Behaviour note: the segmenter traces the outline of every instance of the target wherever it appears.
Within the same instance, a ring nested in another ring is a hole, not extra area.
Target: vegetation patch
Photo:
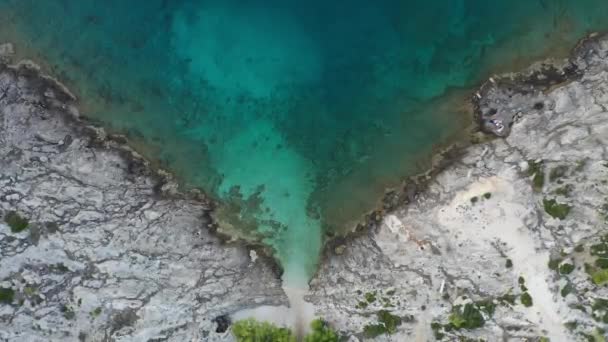
[[[376,293],[369,292],[365,294],[365,299],[368,303],[372,303],[376,301]]]
[[[606,323],[608,324],[608,299],[597,298],[594,302],[592,306],[592,315],[595,320],[599,322]]]
[[[23,231],[28,228],[29,224],[29,221],[25,218],[19,215],[16,211],[10,211],[5,215],[4,219],[7,224],[10,228],[12,233],[18,233]]]
[[[523,292],[520,297],[520,301],[524,306],[529,307],[533,306],[533,300],[531,296],[528,292]]]
[[[102,308],[100,307],[98,307],[96,308],[90,312],[90,315],[93,317],[98,317],[102,312]]]
[[[571,284],[569,283],[568,283],[561,289],[560,293],[562,297],[565,297],[572,292],[573,288]]]
[[[595,266],[602,269],[608,269],[608,258],[598,258],[595,262]]]
[[[453,306],[446,325],[439,322],[431,322],[431,328],[436,339],[440,340],[444,338],[447,333],[463,329],[467,330],[471,330],[479,328],[485,325],[486,320],[490,318],[494,315],[497,304],[505,304],[514,305],[517,296],[508,293],[495,299],[489,298],[467,303],[462,305],[457,305]],[[459,336],[459,341],[468,341],[465,337]]]
[[[533,189],[538,192],[542,191],[545,181],[545,176],[544,163],[542,160],[538,162],[529,159],[528,164],[528,172],[527,170],[528,176],[532,176]]]
[[[554,218],[557,218],[561,220],[565,219],[569,213],[571,209],[570,205],[558,203],[555,199],[547,199],[543,199],[543,204],[545,212]]]
[[[235,322],[232,326],[232,333],[238,342],[264,342],[268,341],[277,342],[296,342],[296,337],[289,328],[279,327],[268,322],[261,322],[254,319],[248,319]],[[311,332],[305,336],[303,341],[308,342],[338,342],[339,338],[337,333],[323,320],[318,319],[311,322]]]
[[[393,334],[397,331],[397,327],[402,324],[403,320],[398,316],[394,315],[386,310],[381,310],[377,312],[378,323],[374,324],[366,325],[364,328],[364,333],[367,337],[372,338],[376,337],[383,334]]]
[[[490,192],[487,192],[483,194],[483,197],[486,199],[490,199],[492,195]]]
[[[596,285],[603,285],[607,283],[608,283],[608,272],[607,268],[602,270],[596,271],[591,274],[591,278],[593,283]]]
[[[565,263],[559,266],[559,273],[563,275],[567,275],[571,273],[575,268],[573,264]]]
[[[507,259],[505,263],[505,267],[508,268],[512,268],[513,266],[512,260],[511,259]]]
[[[304,341],[307,342],[338,342],[339,338],[338,334],[324,321],[320,319],[317,319],[311,322],[311,332],[305,336]]]
[[[550,269],[555,271],[558,269],[559,265],[563,259],[559,258],[554,258],[556,259],[550,259],[548,263],[549,270]]]
[[[10,304],[13,302],[14,296],[14,290],[10,288],[0,288],[0,303],[6,304]]]

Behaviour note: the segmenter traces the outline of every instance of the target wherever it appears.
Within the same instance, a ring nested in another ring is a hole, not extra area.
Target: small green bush
[[[483,194],[483,197],[486,199],[490,199],[492,195],[490,192],[487,192]]]
[[[505,263],[505,267],[508,268],[512,268],[513,266],[512,260],[511,259],[507,259]]]
[[[574,265],[567,263],[563,263],[565,264],[560,265],[559,269],[559,273],[562,274],[566,275],[571,273],[575,269]]]
[[[527,292],[525,292],[521,294],[520,299],[521,303],[525,306],[527,307],[531,307],[533,304],[533,300],[529,293]]]
[[[374,338],[383,334],[387,333],[387,331],[386,327],[382,324],[369,324],[365,326],[364,327],[364,335],[369,338]]]
[[[377,324],[369,324],[364,327],[364,334],[369,338],[373,338],[383,334],[393,334],[397,331],[397,327],[403,323],[401,317],[392,314],[386,310],[381,310],[377,312],[378,322]]]
[[[267,322],[260,322],[254,319],[247,319],[236,322],[232,325],[232,332],[235,337],[237,342],[264,342],[268,341],[277,342],[296,342],[296,338],[288,328],[279,327]]]
[[[548,263],[548,265],[549,269],[554,270],[554,271],[558,269],[560,262],[561,264],[562,259],[561,258],[558,258],[554,259],[550,259]]]
[[[368,291],[365,295],[365,299],[368,303],[372,303],[376,301],[376,297],[375,293],[369,292]]]
[[[595,272],[591,274],[592,282],[596,285],[602,285],[606,283],[608,283],[608,269],[604,269]]]
[[[561,220],[565,219],[569,213],[571,209],[570,205],[564,204],[560,204],[554,199],[543,199],[543,204],[545,212],[554,218],[557,218]]]
[[[328,325],[326,322],[320,319],[317,319],[311,322],[311,332],[305,336],[304,341],[307,342],[338,342],[339,338],[337,333],[332,329]]]
[[[595,261],[595,266],[596,266],[602,269],[608,269],[608,258],[600,258]]]
[[[232,333],[235,337],[237,342],[296,342],[296,338],[289,328],[279,327],[268,322],[260,322],[254,319],[248,319],[235,322],[232,326]],[[311,322],[311,332],[304,337],[304,342],[339,342],[339,336],[326,322],[321,319],[316,319]],[[95,316],[102,312],[100,307],[98,312],[92,314]]]
[[[10,288],[0,288],[0,303],[9,304],[13,302],[14,296],[14,290]]]
[[[473,329],[481,327],[485,324],[485,320],[480,310],[476,306],[476,304],[468,303],[463,306],[459,305],[454,306],[450,315],[448,319],[451,326],[456,329]]]
[[[18,233],[23,231],[28,228],[29,225],[29,221],[25,218],[21,216],[17,213],[13,211],[9,211],[5,216],[4,219],[5,221],[8,225],[13,233]]]
[[[560,292],[562,297],[565,297],[572,292],[573,288],[571,284],[569,283],[562,288]]]
[[[545,181],[544,161],[537,162],[531,160],[527,162],[529,167],[528,170],[528,175],[533,177],[532,181],[533,183],[533,189],[538,192],[542,191]]]
[[[398,326],[402,324],[402,319],[398,316],[391,314],[389,311],[385,310],[380,310],[377,314],[379,322],[383,324],[386,328],[388,333],[392,334],[396,332]]]

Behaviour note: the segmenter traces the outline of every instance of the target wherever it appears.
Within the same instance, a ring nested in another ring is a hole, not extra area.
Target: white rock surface
[[[260,305],[286,305],[287,301],[276,272],[267,258],[259,256],[252,263],[248,248],[224,244],[207,230],[209,206],[204,200],[174,191],[175,185],[150,171],[147,164],[117,142],[105,140],[101,130],[88,128],[72,117],[76,110],[71,105],[71,96],[51,80],[23,67],[8,68],[0,65],[0,214],[3,218],[11,210],[30,220],[29,229],[14,234],[3,219],[0,224],[0,288],[14,290],[14,298],[9,304],[0,302],[0,341],[228,341],[233,339],[228,332],[215,332],[225,317],[239,310]]]
[[[582,75],[547,93],[538,90],[512,97],[507,108],[527,108],[506,139],[499,139],[467,148],[463,158],[433,179],[413,203],[384,217],[382,224],[366,236],[349,241],[341,255],[330,254],[311,283],[312,293],[308,298],[317,306],[317,313],[339,330],[365,338],[363,326],[378,323],[377,312],[387,310],[404,320],[394,335],[379,335],[377,341],[435,341],[430,323],[447,324],[453,306],[462,303],[463,296],[475,300],[493,300],[497,308],[492,316],[484,312],[485,324],[481,328],[444,331],[443,340],[457,341],[461,338],[482,338],[487,341],[535,341],[547,336],[552,342],[586,341],[585,336],[608,328],[608,320],[602,322],[603,311],[592,314],[592,306],[598,298],[608,299],[608,288],[594,284],[584,270],[584,263],[594,260],[588,253],[589,246],[600,242],[600,237],[608,232],[608,41],[604,38],[580,47],[573,58]],[[544,161],[545,187],[539,192],[533,190],[533,177],[527,173],[528,161]],[[553,218],[544,210],[543,199],[554,199],[573,208],[564,220]],[[496,299],[508,293],[518,296],[523,292],[517,280],[522,276],[534,305],[525,308],[518,297],[513,306]],[[547,266],[550,259],[559,257],[564,254],[562,263],[574,263],[576,269],[568,275],[561,275]],[[500,103],[500,97],[513,91],[497,81],[483,96],[495,96],[487,102]],[[563,177],[551,180],[550,172],[561,166],[568,167]],[[556,189],[572,186],[570,195],[557,194]],[[559,295],[566,284],[573,286],[571,294]],[[574,252],[574,246],[585,245],[585,252]],[[541,110],[533,109],[538,100],[545,104]],[[366,294],[375,294],[375,301],[366,300]],[[506,267],[507,258],[513,267]]]

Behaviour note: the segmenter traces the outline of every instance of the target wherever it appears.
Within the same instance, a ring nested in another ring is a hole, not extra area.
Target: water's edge
[[[570,54],[565,60],[556,60],[550,57],[533,64],[537,67],[537,72],[529,73],[529,69],[492,78],[467,91],[462,101],[469,111],[470,123],[466,127],[467,132],[441,145],[435,146],[430,167],[426,170],[414,175],[406,176],[399,186],[387,189],[377,208],[367,213],[361,214],[364,218],[356,225],[342,234],[333,236],[325,235],[319,263],[323,263],[330,253],[341,253],[345,242],[365,234],[378,227],[386,214],[404,208],[422,192],[437,174],[444,170],[459,159],[467,146],[494,138],[482,133],[483,119],[479,110],[476,93],[483,91],[487,83],[499,81],[518,83],[533,83],[541,88],[548,89],[569,81],[568,77],[562,78],[556,77],[555,70],[564,68],[565,64],[585,47],[585,42],[602,38],[605,33],[592,33],[582,39],[571,49]],[[39,76],[42,81],[51,84],[63,97],[59,99],[72,115],[65,115],[67,119],[91,138],[91,142],[102,148],[110,148],[118,150],[135,174],[147,175],[156,180],[157,195],[166,198],[178,198],[192,200],[204,204],[207,209],[202,215],[208,225],[202,228],[207,229],[226,244],[239,245],[257,252],[263,262],[270,264],[279,279],[283,273],[283,268],[273,255],[273,250],[261,242],[241,239],[218,231],[218,224],[213,219],[213,213],[218,204],[200,189],[180,189],[178,182],[169,170],[164,169],[151,158],[147,158],[138,153],[132,146],[132,142],[123,134],[108,134],[105,129],[85,116],[80,116],[76,107],[79,103],[78,99],[61,81],[51,76],[40,66],[45,64],[26,60],[16,61],[0,62],[1,67],[13,68],[16,72],[31,76]]]

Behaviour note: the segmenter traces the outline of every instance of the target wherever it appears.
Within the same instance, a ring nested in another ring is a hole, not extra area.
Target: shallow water
[[[508,70],[547,55],[563,53],[588,31],[607,28],[608,4],[605,0],[554,1],[504,0],[401,1],[393,0],[374,1],[216,0],[191,1],[0,0],[0,39],[16,42],[21,55],[40,60],[79,95],[84,115],[115,131],[127,133],[142,152],[174,171],[186,186],[198,186],[222,203],[216,215],[224,228],[231,227],[247,238],[258,239],[273,247],[290,283],[304,283],[314,271],[325,233],[344,232],[376,205],[387,187],[395,186],[405,176],[426,168],[434,148],[460,136],[470,120],[461,105],[467,90],[494,70]]]

